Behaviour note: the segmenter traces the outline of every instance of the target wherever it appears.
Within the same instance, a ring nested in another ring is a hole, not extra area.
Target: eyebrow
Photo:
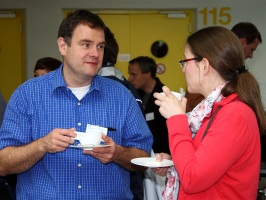
[[[92,43],[96,43],[94,41],[86,39],[84,39],[80,40],[81,44],[83,42]],[[100,42],[96,45],[104,44],[105,46],[106,42],[104,41]]]

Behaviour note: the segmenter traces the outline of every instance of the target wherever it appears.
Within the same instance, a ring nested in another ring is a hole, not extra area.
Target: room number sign
[[[232,18],[230,13],[231,9],[230,7],[223,7],[219,8],[215,7],[211,9],[210,8],[204,7],[203,9],[199,11],[199,14],[201,14],[203,18],[203,25],[227,25],[231,23],[231,18]]]

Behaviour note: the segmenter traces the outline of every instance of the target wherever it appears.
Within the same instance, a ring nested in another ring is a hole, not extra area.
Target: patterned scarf
[[[212,110],[214,103],[222,100],[223,96],[221,95],[221,91],[222,89],[226,83],[223,83],[214,90],[207,98],[202,100],[191,112],[187,113],[189,127],[191,131],[193,139],[202,123],[203,120]],[[178,198],[179,186],[179,179],[178,174],[174,166],[170,167],[167,173],[166,180],[166,184],[163,192],[162,193],[162,200],[175,200]]]

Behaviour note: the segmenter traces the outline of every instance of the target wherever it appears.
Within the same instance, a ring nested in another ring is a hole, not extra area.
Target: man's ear
[[[246,45],[247,43],[247,42],[246,38],[240,38],[239,40],[242,45]]]
[[[60,36],[57,40],[58,47],[60,52],[62,56],[65,56],[67,47],[67,44],[65,43],[65,39],[61,37]]]
[[[149,79],[153,76],[151,76],[151,72],[148,72],[143,75],[148,79]]]

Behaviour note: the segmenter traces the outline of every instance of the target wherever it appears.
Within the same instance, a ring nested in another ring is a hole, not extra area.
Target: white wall
[[[26,44],[27,76],[30,79],[33,75],[33,70],[36,60],[41,57],[48,56],[52,56],[61,59],[57,49],[56,41],[58,28],[63,16],[62,9],[76,9],[80,8],[89,9],[113,9],[117,10],[124,9],[160,9],[164,10],[171,9],[196,9],[196,28],[199,29],[206,26],[220,25],[219,20],[226,23],[227,17],[219,17],[219,13],[229,14],[231,17],[231,21],[224,26],[230,29],[235,24],[242,21],[248,21],[254,23],[261,33],[263,42],[256,51],[252,60],[246,60],[252,72],[259,82],[261,87],[262,96],[264,101],[264,105],[266,105],[266,90],[262,89],[266,87],[266,71],[265,67],[266,59],[265,53],[266,49],[266,30],[265,21],[266,17],[265,6],[266,4],[264,0],[240,0],[236,1],[228,0],[158,0],[74,0],[20,0],[0,0],[0,10],[9,9],[25,9],[26,17]],[[208,9],[205,14],[201,13],[204,8]],[[217,17],[217,24],[214,23],[213,17]],[[215,9],[216,9],[216,15],[212,14]],[[207,22],[205,25],[203,21]]]

